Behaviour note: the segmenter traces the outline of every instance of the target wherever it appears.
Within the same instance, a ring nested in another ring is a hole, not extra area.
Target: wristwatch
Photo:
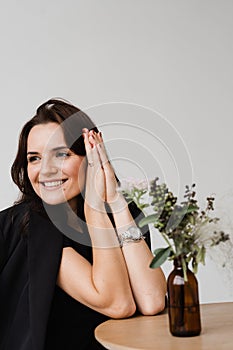
[[[128,229],[120,234],[119,235],[119,240],[121,248],[125,243],[129,243],[138,242],[145,238],[144,237],[140,229],[136,226],[130,226]]]

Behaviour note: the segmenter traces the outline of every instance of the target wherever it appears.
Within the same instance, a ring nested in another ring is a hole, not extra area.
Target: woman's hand
[[[117,191],[118,185],[116,178],[115,173],[108,159],[101,132],[96,133],[95,131],[91,130],[88,134],[88,139],[89,143],[92,148],[97,150],[97,152],[99,159],[100,164],[104,173],[105,189],[105,195],[104,199],[109,205],[113,205],[119,202],[120,201],[125,204],[125,202],[123,198],[119,192]]]
[[[86,182],[85,199],[85,203],[88,207],[93,209],[100,210],[104,207],[104,204],[106,196],[106,192],[105,177],[101,162],[96,145],[96,142],[94,142],[93,134],[94,132],[87,129],[83,129],[84,144],[85,144],[88,166],[87,164]]]

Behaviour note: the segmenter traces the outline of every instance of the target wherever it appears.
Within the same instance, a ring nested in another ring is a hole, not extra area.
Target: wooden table
[[[210,350],[233,350],[233,302],[225,302],[227,303],[205,304],[201,304],[201,315],[202,331],[199,336],[191,337],[175,337],[170,334],[167,312],[154,316],[137,316],[126,319],[116,320],[111,319],[101,324],[96,328],[95,333],[96,338],[105,348],[112,350],[124,349],[163,350]]]

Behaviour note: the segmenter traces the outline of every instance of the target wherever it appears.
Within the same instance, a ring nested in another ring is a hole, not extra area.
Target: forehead
[[[65,146],[66,144],[64,136],[63,131],[60,125],[56,123],[48,123],[46,124],[40,124],[33,127],[30,131],[28,137],[27,146],[28,150],[33,151],[40,149],[57,147],[58,146]]]

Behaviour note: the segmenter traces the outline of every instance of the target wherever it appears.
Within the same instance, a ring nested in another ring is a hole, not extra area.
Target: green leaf
[[[158,220],[158,219],[157,215],[153,214],[148,216],[140,220],[139,225],[139,227],[142,227],[150,223],[153,223]]]
[[[155,256],[152,261],[150,265],[150,268],[155,268],[159,267],[166,261],[169,256],[171,252],[171,248],[169,247],[165,247],[167,248],[159,248],[153,251]]]
[[[201,248],[199,248],[198,252],[196,257],[197,263],[203,263],[201,264],[205,265],[205,261],[206,249],[203,245]]]
[[[192,263],[192,269],[194,274],[196,274],[198,270],[198,263],[195,258],[194,260],[193,258]]]
[[[186,213],[193,213],[191,212],[196,211],[200,208],[196,205],[192,205],[190,204],[186,210]]]

